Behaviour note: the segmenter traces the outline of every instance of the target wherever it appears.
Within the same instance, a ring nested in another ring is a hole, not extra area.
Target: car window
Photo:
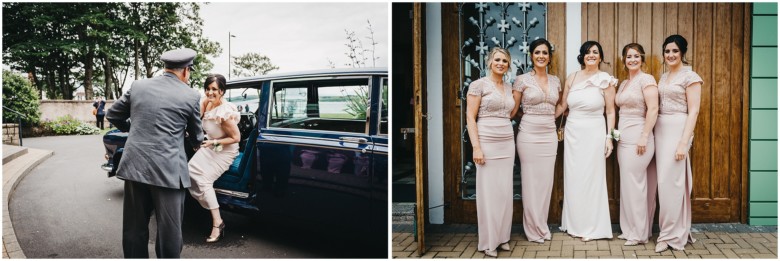
[[[368,78],[356,78],[354,79],[319,80],[283,82],[273,83],[272,89],[274,94],[271,109],[270,127],[361,133],[366,133],[366,115],[369,104],[370,90],[368,84]]]
[[[389,108],[388,91],[388,78],[382,78],[381,83],[381,93],[380,112],[379,131],[379,135],[387,135],[388,131],[388,112]]]
[[[232,89],[228,90],[228,94],[225,95],[227,100],[237,106],[241,113],[255,113],[259,106],[260,102],[260,96],[261,92],[260,89],[250,88],[239,88],[237,89]]]

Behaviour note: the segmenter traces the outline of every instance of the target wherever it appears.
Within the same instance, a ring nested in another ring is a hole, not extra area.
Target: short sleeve
[[[483,81],[478,80],[473,82],[469,85],[469,88],[467,94],[470,95],[482,97],[484,90],[484,85]]]
[[[527,87],[527,85],[524,80],[523,77],[523,75],[521,75],[516,78],[514,84],[513,82],[512,88],[514,91],[518,91],[522,93]]]
[[[686,73],[685,78],[683,82],[683,87],[686,88],[695,83],[699,83],[703,84],[703,80],[702,79],[697,73],[693,71],[690,71]]]
[[[653,77],[652,75],[646,74],[645,77],[642,78],[641,87],[642,90],[650,86],[656,86],[657,88],[657,83]]]

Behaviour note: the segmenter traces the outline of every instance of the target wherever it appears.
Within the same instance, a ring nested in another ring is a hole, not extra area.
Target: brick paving
[[[540,244],[527,241],[520,225],[514,225],[510,240],[511,251],[498,251],[498,258],[584,258],[627,259],[684,258],[688,259],[715,258],[751,258],[778,259],[777,226],[750,226],[742,224],[694,224],[693,235],[697,242],[686,246],[684,251],[667,250],[661,253],[655,253],[655,240],[658,235],[657,230],[648,244],[633,246],[624,246],[624,240],[617,239],[617,232],[611,240],[598,240],[583,242],[553,228],[552,240]],[[392,239],[392,258],[486,258],[483,252],[477,251],[476,225],[429,225],[426,229],[427,252],[422,256],[418,255],[412,224],[394,224]]]

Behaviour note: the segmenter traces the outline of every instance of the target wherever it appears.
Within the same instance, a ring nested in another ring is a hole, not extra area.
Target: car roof
[[[289,79],[313,77],[330,76],[368,75],[387,75],[388,71],[386,67],[374,67],[370,68],[351,68],[329,69],[294,72],[279,73],[242,78],[228,81],[227,86],[228,89],[240,88],[244,88],[248,85],[253,85],[259,82],[274,80]]]

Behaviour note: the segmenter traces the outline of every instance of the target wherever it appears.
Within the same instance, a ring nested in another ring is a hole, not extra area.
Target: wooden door
[[[744,222],[745,208],[741,184],[746,181],[746,159],[747,121],[746,114],[748,102],[748,69],[750,38],[750,4],[733,3],[583,3],[582,8],[582,41],[595,40],[602,44],[607,64],[602,65],[601,69],[615,76],[621,81],[627,79],[627,73],[623,68],[621,57],[622,46],[634,42],[641,44],[646,52],[646,72],[652,74],[658,81],[666,69],[663,65],[662,44],[666,36],[679,33],[689,41],[689,49],[686,56],[693,68],[703,79],[701,108],[694,135],[694,143],[691,153],[693,173],[693,187],[692,196],[693,222]],[[616,158],[612,156],[608,161],[607,179],[612,221],[616,223],[619,219],[619,171]]]

